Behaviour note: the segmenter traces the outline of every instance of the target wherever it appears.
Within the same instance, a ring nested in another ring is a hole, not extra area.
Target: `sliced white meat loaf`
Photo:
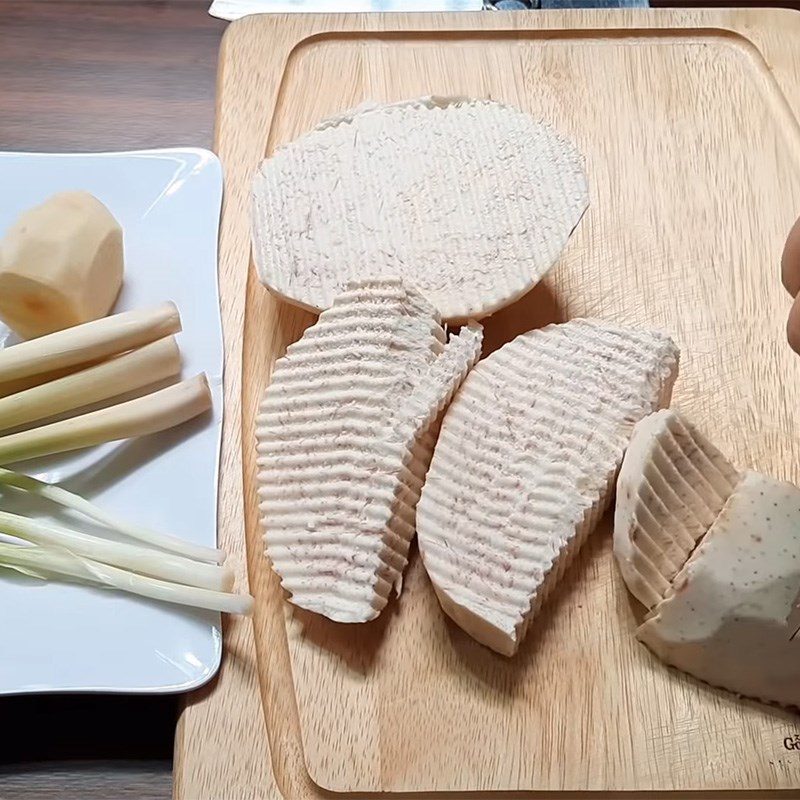
[[[280,297],[311,310],[327,309],[348,282],[375,275],[397,276],[416,286],[450,322],[482,317],[513,301],[534,286],[556,261],[588,205],[588,188],[580,154],[563,136],[518,109],[487,100],[456,98],[424,98],[390,105],[367,105],[329,120],[277,150],[263,162],[253,181],[253,253],[261,281]]]
[[[396,279],[376,279],[350,287],[276,364],[257,419],[258,482],[267,553],[293,604],[341,622],[363,622],[375,618],[386,604],[393,586],[398,590],[414,530],[414,512],[434,441],[428,430],[480,354],[482,331],[478,324],[469,325],[447,344],[437,311],[415,291]]]
[[[523,334],[475,366],[447,411],[417,511],[417,528],[423,561],[444,611],[475,639],[504,655],[516,652],[535,613],[607,506],[616,474],[635,423],[669,401],[678,366],[678,349],[668,336],[589,320],[576,320]]]
[[[614,552],[622,575],[631,593],[650,610],[665,596],[673,579],[716,518],[739,480],[739,473],[711,442],[675,411],[665,408],[649,416],[636,425],[620,471],[617,484],[614,529]]]
[[[800,488],[753,472],[745,472],[733,490],[723,508],[667,592],[638,630],[636,635],[664,661],[708,683],[748,697],[800,708],[800,641],[797,603],[800,590]]]

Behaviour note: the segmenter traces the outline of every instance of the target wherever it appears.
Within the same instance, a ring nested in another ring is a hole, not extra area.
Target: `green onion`
[[[46,547],[62,548],[76,555],[167,581],[223,592],[229,591],[233,587],[234,577],[231,568],[199,562],[139,546],[96,537],[15,514],[0,511],[0,532]]]
[[[221,550],[194,544],[174,536],[164,534],[118,519],[84,498],[62,488],[0,467],[0,485],[7,485],[57,504],[63,507],[74,511],[98,523],[127,537],[147,544],[153,547],[198,561],[213,563],[223,563],[226,554]]]
[[[14,569],[26,575],[47,579],[52,577],[67,578],[91,585],[115,589],[160,601],[234,614],[251,614],[254,599],[248,595],[226,593],[172,583],[123,570],[82,557],[61,549],[24,546],[0,543],[0,566]]]

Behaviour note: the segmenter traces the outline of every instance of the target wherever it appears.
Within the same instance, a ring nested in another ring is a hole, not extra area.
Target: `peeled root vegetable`
[[[41,204],[24,212],[10,228],[0,243],[0,316],[20,337],[31,338],[61,330],[105,316],[114,304],[123,280],[123,234],[120,225],[104,204],[86,191],[58,192]]]

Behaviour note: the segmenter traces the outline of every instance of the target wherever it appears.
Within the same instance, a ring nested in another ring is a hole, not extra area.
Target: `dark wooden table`
[[[81,151],[145,148],[176,145],[212,146],[214,119],[214,95],[217,49],[225,24],[206,15],[209,0],[0,0],[0,150]],[[0,698],[0,800],[125,800],[164,800],[171,795],[171,757],[178,700],[167,697],[72,696]],[[739,5],[725,0],[659,0],[652,5]],[[8,656],[0,631],[0,658]],[[773,3],[797,7],[798,1]]]
[[[0,0],[0,150],[57,151],[119,150],[180,145],[212,147],[217,49],[226,24],[207,15],[208,0]],[[74,696],[0,697],[0,800],[165,800],[171,796],[171,762],[177,706],[175,697]],[[10,655],[0,636],[0,659]]]
[[[226,23],[207,16],[208,0],[0,0],[0,149],[46,150],[50,151],[126,149],[182,145],[212,146],[217,48]]]

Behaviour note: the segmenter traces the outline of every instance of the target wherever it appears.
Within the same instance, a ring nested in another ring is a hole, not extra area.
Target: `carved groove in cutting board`
[[[668,29],[633,29],[621,28],[609,30],[533,30],[520,32],[500,31],[490,33],[470,32],[398,32],[382,31],[370,36],[365,44],[363,34],[354,32],[323,33],[303,39],[290,51],[278,91],[274,114],[267,139],[266,154],[271,155],[277,146],[275,121],[285,114],[284,104],[293,102],[286,88],[296,82],[293,76],[298,61],[306,56],[308,50],[329,46],[360,43],[374,46],[441,47],[443,42],[452,45],[473,45],[481,48],[498,43],[525,40],[535,40],[543,46],[565,42],[579,46],[627,45],[634,46],[653,42],[663,46],[688,45],[705,47],[719,45],[739,51],[741,57],[750,60],[750,65],[769,85],[769,91],[785,116],[788,127],[800,133],[800,126],[761,52],[746,36],[734,31],[710,28],[686,29],[678,32]],[[299,128],[286,138],[281,138],[280,143],[291,141],[312,127],[313,123],[307,128]],[[352,104],[342,108],[355,107],[360,102],[355,91],[352,95]],[[326,114],[313,117],[317,122],[326,118]]]
[[[603,313],[619,322],[669,328],[687,355],[675,399],[734,458],[794,480],[798,478],[797,410],[780,387],[800,384],[800,363],[781,345],[786,307],[774,267],[800,197],[795,120],[789,128],[780,90],[800,109],[800,18],[795,13],[763,10],[613,13],[253,17],[230,27],[222,58],[217,142],[227,176],[221,243],[221,285],[228,357],[226,380],[229,426],[240,406],[243,414],[244,507],[238,483],[238,436],[228,437],[223,460],[220,541],[243,564],[242,510],[246,513],[248,573],[257,601],[255,624],[231,620],[225,628],[227,659],[217,683],[183,710],[176,752],[176,796],[183,800],[224,796],[318,800],[324,796],[305,773],[283,623],[285,605],[261,552],[253,484],[252,421],[268,367],[312,318],[274,302],[248,273],[249,178],[264,155],[265,141],[284,142],[329,114],[368,98],[397,99],[437,90],[492,95],[550,120],[590,151],[589,172],[598,188],[583,229],[543,290],[554,318]],[[502,779],[539,789],[768,789],[800,786],[800,771],[787,762],[781,740],[796,729],[797,717],[735,700],[662,668],[632,642],[632,607],[611,566],[607,528],[592,537],[580,562],[513,670],[499,668],[497,658],[444,624],[417,561],[400,604],[390,606],[381,647],[358,660],[371,679],[356,675],[368,703],[356,719],[341,711],[335,744],[345,749],[350,729],[366,730],[380,761],[359,763],[374,785],[394,789],[434,781],[463,798],[462,787],[486,788]],[[353,777],[336,770],[351,759],[332,749],[312,755],[316,778],[344,784]],[[408,38],[444,27],[444,39],[470,39],[475,25],[480,46],[413,47]],[[525,723],[524,701],[549,684],[538,726]],[[305,47],[310,36],[361,30],[364,39]],[[504,313],[489,335],[495,345],[526,323]],[[316,697],[331,703],[353,692],[329,681]],[[274,111],[283,69],[295,49],[282,107]],[[641,31],[650,25],[671,31],[666,37],[641,42]],[[633,25],[636,47],[628,47],[618,28]],[[588,618],[605,626],[594,637],[586,627]],[[780,91],[764,69],[761,51],[775,73]],[[641,119],[631,117],[630,92],[634,92]],[[262,703],[268,730],[255,730]],[[680,25],[703,34],[700,48]],[[704,37],[716,27],[732,29],[710,40]],[[584,28],[573,43],[565,26]],[[739,30],[757,42],[741,48]],[[623,160],[618,138],[632,141]],[[399,665],[409,667],[393,677],[382,673]],[[620,283],[619,264],[628,267],[628,281]],[[326,90],[299,92],[303,82]]]

